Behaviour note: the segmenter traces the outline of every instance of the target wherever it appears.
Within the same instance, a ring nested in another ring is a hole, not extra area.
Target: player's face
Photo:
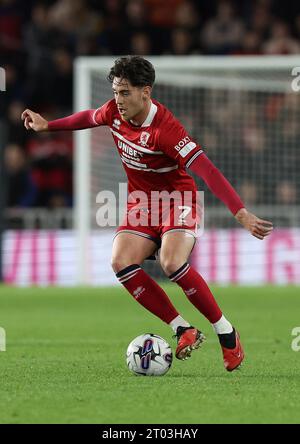
[[[116,103],[120,114],[122,118],[127,121],[136,118],[139,114],[143,114],[147,106],[150,96],[151,88],[147,86],[145,87],[136,87],[132,86],[128,80],[120,78],[115,77],[113,81],[112,87]]]

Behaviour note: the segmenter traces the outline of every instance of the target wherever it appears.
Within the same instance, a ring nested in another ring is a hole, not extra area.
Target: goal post
[[[208,155],[243,196],[247,205],[261,217],[271,219],[280,226],[287,227],[299,226],[299,128],[300,93],[298,88],[300,71],[300,61],[298,56],[266,56],[262,57],[218,56],[167,56],[157,57],[147,56],[156,69],[156,81],[153,92],[153,97],[165,104],[184,125],[188,131],[204,148]],[[75,148],[74,179],[74,226],[76,230],[78,250],[78,284],[90,284],[90,241],[93,230],[98,228],[96,222],[96,194],[103,189],[116,193],[118,202],[119,184],[126,181],[122,166],[109,131],[103,127],[90,130],[74,132]],[[90,108],[97,108],[112,97],[111,84],[105,79],[116,57],[100,57],[79,57],[75,61],[74,112]],[[209,193],[205,193],[205,221],[210,228],[225,228],[236,227],[236,222],[227,208]]]

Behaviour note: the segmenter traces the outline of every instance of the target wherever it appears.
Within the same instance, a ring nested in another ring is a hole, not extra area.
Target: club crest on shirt
[[[147,146],[147,142],[150,136],[150,133],[143,131],[140,136],[139,144],[140,143],[143,147]]]

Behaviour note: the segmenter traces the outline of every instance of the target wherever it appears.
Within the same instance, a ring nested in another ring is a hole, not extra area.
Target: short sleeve
[[[94,113],[93,118],[96,124],[100,126],[107,125],[109,125],[112,107],[112,100],[109,100],[109,101],[103,104],[100,108],[96,109]]]
[[[189,167],[190,165],[203,151],[199,145],[192,138],[187,132],[181,123],[171,115],[167,120],[161,124],[159,135],[159,149],[172,158],[177,161],[179,165],[185,167]]]

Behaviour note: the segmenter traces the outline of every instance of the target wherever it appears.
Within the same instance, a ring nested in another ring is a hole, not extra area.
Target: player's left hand
[[[236,213],[235,217],[242,226],[246,229],[254,236],[259,239],[262,240],[272,232],[273,226],[272,222],[261,219],[256,216],[244,208],[242,208]]]

